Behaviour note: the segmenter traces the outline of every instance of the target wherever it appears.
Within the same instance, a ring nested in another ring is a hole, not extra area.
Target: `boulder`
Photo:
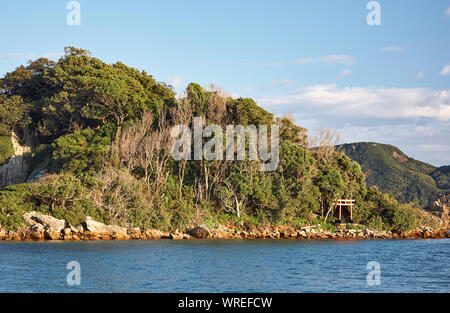
[[[182,240],[183,238],[183,234],[178,232],[173,232],[175,233],[170,233],[170,239],[175,240]]]
[[[113,230],[115,235],[117,235],[125,237],[127,236],[127,229],[123,227],[116,225],[109,225],[109,227]]]
[[[16,232],[9,232],[7,235],[7,240],[17,241],[21,241],[22,239],[22,237]]]
[[[63,236],[63,239],[66,240],[71,240],[73,237],[73,232],[71,227],[68,227],[64,228],[62,232]]]
[[[161,238],[162,239],[171,239],[171,234],[168,232],[164,232],[166,233],[162,233]]]
[[[227,232],[221,229],[217,229],[213,235],[213,238],[218,239],[223,239],[228,238],[228,234],[226,233]]]
[[[211,237],[211,233],[210,231],[206,225],[201,225],[199,226],[198,226],[189,231],[188,234],[195,238],[200,239],[206,239]]]
[[[269,238],[274,239],[280,239],[280,232],[276,230],[277,231],[270,232],[269,234]]]
[[[211,233],[211,238],[218,239],[226,239],[231,238],[232,229],[222,225],[220,225],[212,232]],[[256,233],[257,234],[261,234],[261,230],[254,228],[250,228],[251,231]]]
[[[426,208],[425,206],[425,210],[432,214],[436,216],[440,219],[442,223],[441,228],[445,229],[449,229],[450,227],[450,193],[446,193],[448,194],[440,194],[435,201],[431,202]]]
[[[23,239],[27,238],[26,237],[27,231],[28,233],[28,228],[23,226],[19,227],[18,226],[17,231],[18,235]]]
[[[6,237],[7,233],[6,229],[4,229],[0,224],[0,240],[4,239]]]
[[[61,239],[61,231],[57,232],[50,228],[46,228],[44,232],[44,235],[45,239],[50,240],[57,240]]]
[[[243,238],[244,239],[249,237],[249,234],[245,231],[241,231],[239,234],[240,238]]]
[[[128,228],[126,235],[127,234],[133,239],[140,239],[141,237],[141,231],[139,227]]]
[[[57,219],[51,216],[42,214],[38,212],[26,212],[23,217],[24,221],[32,225],[40,224],[44,226],[44,228],[50,231],[50,232],[57,233],[64,229],[65,225],[65,220],[61,219]]]
[[[95,220],[88,216],[87,215],[84,228],[89,232],[90,232],[89,237],[90,239],[94,238],[98,236],[107,236],[112,237],[116,235],[116,234],[123,235],[127,235],[127,231],[125,228],[118,226],[114,225],[106,225],[100,222],[95,221]]]
[[[193,237],[188,234],[183,233],[182,238],[183,239],[185,240],[192,239],[192,238]]]
[[[36,224],[29,229],[26,234],[26,238],[32,240],[43,240],[45,239],[44,230],[44,226],[40,224]]]
[[[154,229],[149,229],[144,232],[143,237],[146,239],[156,239],[158,240],[162,238],[163,234],[161,231]]]
[[[297,238],[301,238],[306,239],[308,238],[308,235],[305,230],[301,230],[297,232]]]
[[[78,225],[74,227],[74,232],[77,233],[82,234],[85,230],[83,225],[81,224]]]
[[[29,238],[35,240],[42,240],[42,234],[45,239],[50,240],[57,240],[61,239],[61,232],[65,226],[65,220],[61,219],[54,218],[54,217],[37,212],[26,212],[23,217],[26,223],[33,225],[30,229],[26,231],[24,237]]]
[[[276,230],[280,232],[280,237],[286,239],[293,237],[296,237],[297,233],[297,231],[293,228],[290,226],[285,225],[281,225],[276,228]]]
[[[32,137],[31,133],[27,130],[25,130],[23,135],[12,131],[10,139],[14,153],[4,165],[0,166],[0,188],[25,182],[29,172],[30,166],[30,160],[32,141]]]

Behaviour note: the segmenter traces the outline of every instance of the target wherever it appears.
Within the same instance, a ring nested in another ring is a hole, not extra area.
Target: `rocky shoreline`
[[[121,240],[159,240],[163,239],[176,240],[201,239],[333,239],[337,240],[342,239],[350,240],[355,239],[437,239],[450,238],[450,234],[447,229],[434,230],[430,228],[421,228],[413,231],[403,232],[373,231],[366,229],[339,229],[335,231],[327,231],[314,226],[305,227],[298,229],[285,225],[273,227],[269,226],[236,228],[221,226],[215,229],[210,229],[205,225],[196,226],[186,231],[163,232],[155,229],[142,230],[134,227],[126,228],[114,225],[106,225],[87,217],[85,222],[77,226],[73,226],[62,220],[36,212],[29,212],[24,215],[25,222],[30,226],[19,227],[17,231],[8,231],[0,226],[0,240],[7,241],[36,241],[53,240],[76,241]]]

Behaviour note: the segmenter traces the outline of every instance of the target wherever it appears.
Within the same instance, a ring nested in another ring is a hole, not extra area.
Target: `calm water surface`
[[[385,241],[268,241],[261,240],[176,241],[119,241],[97,242],[0,242],[0,292],[450,292],[450,239],[443,240]],[[66,282],[67,271],[66,266],[69,261],[78,261],[81,265],[81,286],[68,286]],[[368,272],[366,266],[369,261],[378,261],[381,266],[381,286],[368,286],[366,279]]]

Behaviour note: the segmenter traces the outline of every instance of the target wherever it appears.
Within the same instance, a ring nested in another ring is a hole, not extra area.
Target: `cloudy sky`
[[[450,0],[417,1],[413,0],[380,0],[381,12],[381,26],[368,26],[368,1],[351,0],[281,1],[250,0],[134,1],[78,1],[81,8],[81,24],[72,26],[67,23],[69,1],[59,0],[28,1],[16,0],[0,2],[2,38],[0,49],[0,76],[29,61],[42,55],[55,60],[60,56],[64,46],[74,46],[90,50],[95,56],[110,62],[120,61],[151,73],[157,80],[171,83],[180,94],[188,82],[197,82],[205,86],[214,83],[233,96],[252,97],[263,107],[276,114],[293,113],[297,123],[314,133],[321,127],[332,128],[341,133],[345,142],[372,141],[393,144],[399,147],[411,157],[437,165],[450,164]]]

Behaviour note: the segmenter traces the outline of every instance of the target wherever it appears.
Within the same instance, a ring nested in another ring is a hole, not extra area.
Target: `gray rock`
[[[449,229],[450,227],[450,193],[446,194],[443,194],[439,195],[437,199],[429,204],[425,209],[425,210],[439,218],[441,221],[441,228],[445,229]]]
[[[55,233],[61,232],[62,228],[63,230],[65,226],[65,220],[61,219],[57,219],[51,216],[42,214],[38,212],[26,212],[23,217],[24,220],[28,223],[32,225],[36,225],[38,224],[43,225],[45,229]]]
[[[86,224],[86,228],[89,232],[94,233],[100,235],[109,235],[111,236],[115,234],[122,234],[126,235],[127,234],[127,230],[126,229],[119,226],[116,226],[106,225],[100,222],[94,221],[91,217],[87,216],[85,224]]]
[[[155,229],[149,229],[144,232],[144,234],[146,239],[161,239],[163,235],[164,234],[160,231]]]
[[[0,167],[0,188],[8,186],[25,182],[29,171],[30,163],[29,157],[31,152],[31,137],[27,131],[22,139],[13,131],[11,134],[11,140],[14,152],[14,155],[10,158],[8,162]]]
[[[131,236],[131,237],[136,239],[140,237],[141,235],[141,231],[139,227],[132,227],[128,229],[127,230],[125,234],[127,234]]]
[[[204,239],[209,238],[211,237],[211,233],[207,226],[205,225],[202,225],[198,226],[189,231],[188,234],[195,238],[200,239]]]
[[[45,239],[52,240],[57,240],[61,239],[61,232],[57,232],[52,229],[46,229],[44,232]]]
[[[72,230],[76,233],[80,233],[80,234],[84,232],[84,230],[85,230],[83,225],[81,224],[78,225],[74,227],[73,228]]]
[[[7,233],[6,229],[4,229],[0,224],[0,239],[4,238],[5,236],[6,238]]]
[[[44,169],[34,169],[30,175],[28,177],[26,182],[29,183],[35,182],[42,178],[43,177],[47,174],[47,171]]]

